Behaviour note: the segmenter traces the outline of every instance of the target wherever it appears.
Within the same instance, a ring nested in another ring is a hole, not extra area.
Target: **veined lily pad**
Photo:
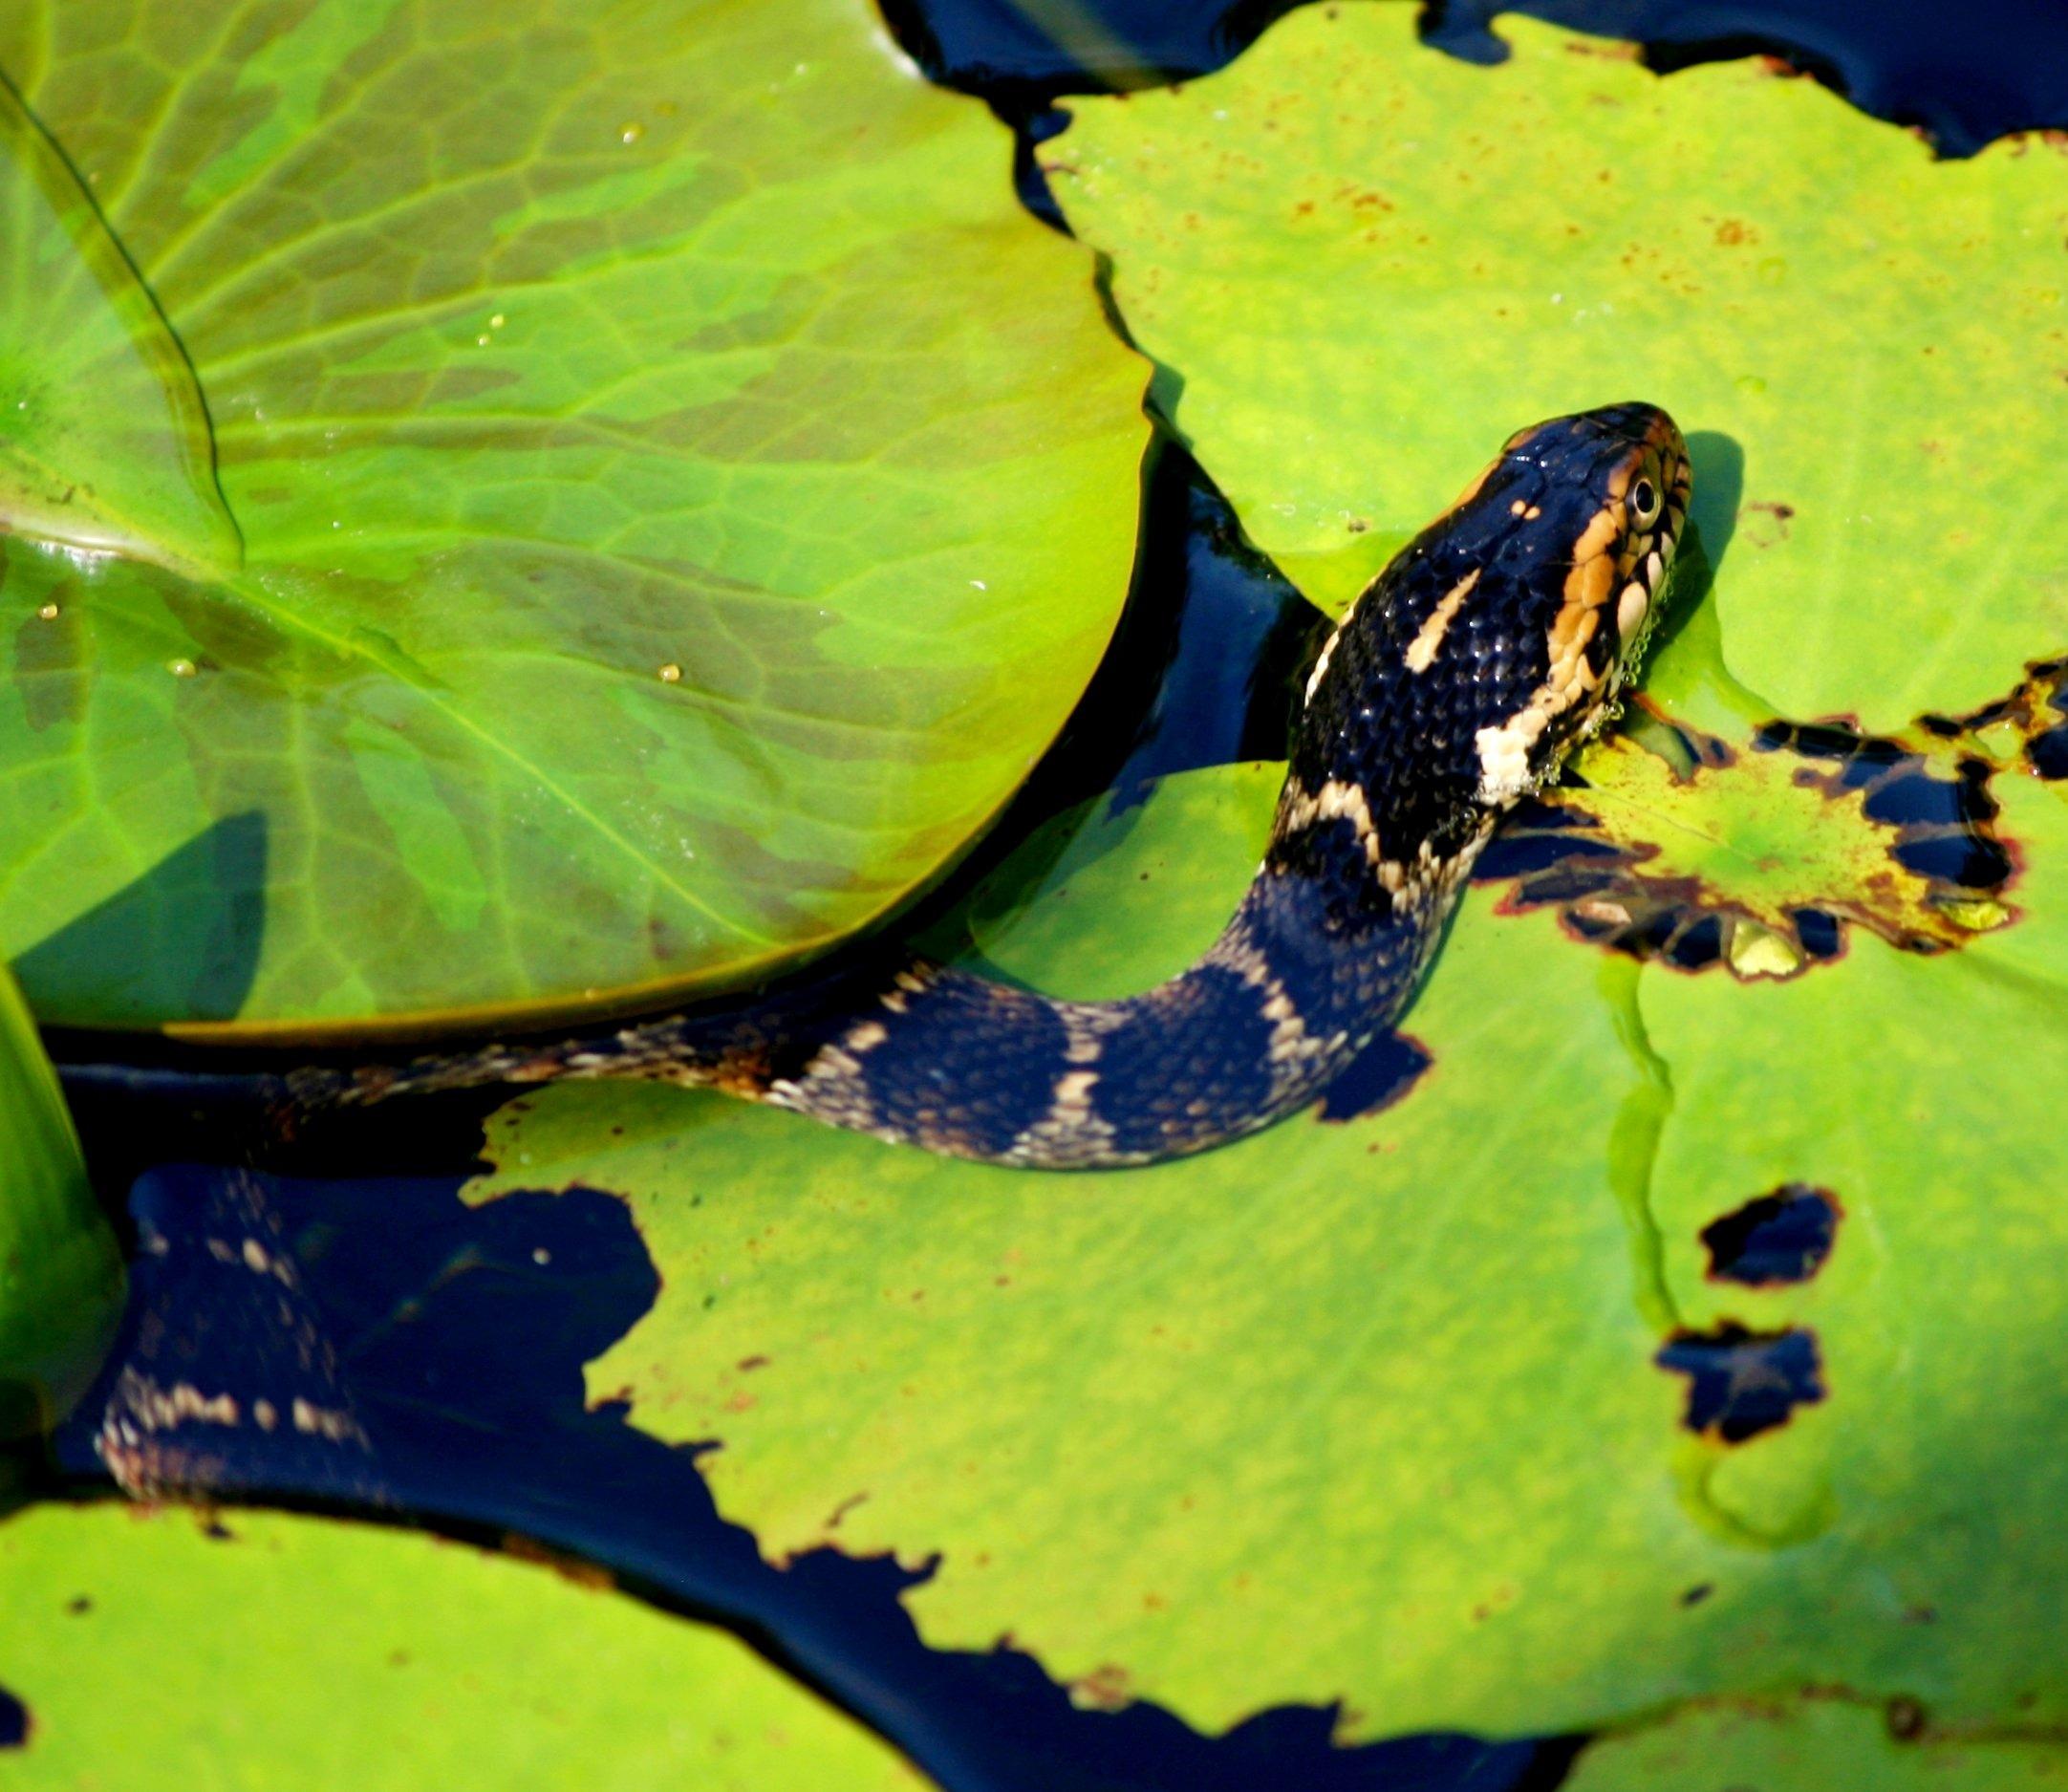
[[[1633,397],[1667,405],[1691,436],[1699,529],[1719,567],[1714,601],[1730,670],[1783,716],[1851,713],[1880,730],[1931,707],[1964,709],[2011,685],[2027,659],[2068,643],[2068,513],[2045,500],[2063,446],[2062,368],[2068,364],[2068,145],[2038,136],[1999,142],[1968,162],[1938,162],[1915,136],[1864,119],[1822,88],[1754,59],[1653,76],[1625,47],[1511,18],[1512,59],[1487,69],[1419,48],[1408,8],[1351,5],[1300,8],[1224,72],[1174,91],[1073,101],[1073,124],[1042,153],[1072,227],[1113,258],[1113,294],[1135,341],[1174,372],[1173,416],[1260,546],[1288,561],[1317,598],[1346,598],[1387,548],[1439,510],[1506,433],[1539,417]]]
[[[1086,254],[1016,207],[1003,129],[905,66],[861,0],[528,0],[485,10],[460,0],[273,0],[195,9],[167,0],[31,0],[0,19],[0,65],[27,110],[5,132],[4,235],[22,251],[0,310],[0,384],[38,399],[0,427],[1,766],[0,943],[46,1020],[307,1034],[505,1018],[750,979],[869,924],[939,872],[994,814],[1053,735],[1099,658],[1128,583],[1141,442],[1140,364],[1103,323]],[[46,498],[60,479],[91,487],[105,528],[69,531]],[[195,380],[213,426],[214,480],[196,436]]]
[[[1818,974],[1780,982],[1674,975],[1564,940],[1548,912],[1506,914],[1491,890],[1470,898],[1409,1027],[1432,1062],[1389,1107],[1341,1120],[1302,1117],[1203,1157],[1133,1172],[1051,1177],[949,1163],[692,1091],[562,1087],[515,1103],[490,1130],[497,1171],[477,1192],[581,1183],[624,1195],[663,1275],[654,1313],[592,1367],[592,1395],[630,1400],[633,1421],[672,1441],[705,1440],[719,1501],[776,1556],[821,1544],[939,1565],[907,1598],[931,1642],[980,1649],[1005,1632],[1096,1701],[1149,1696],[1211,1730],[1275,1703],[1344,1700],[1352,1737],[1437,1729],[1540,1735],[1615,1723],[1691,1698],[1820,1687],[1917,1702],[1939,1731],[2045,1732],[2068,1715],[2068,1682],[2051,1647],[2068,1560],[2057,1524],[2068,1400],[2054,1367],[2068,1340],[2054,1093],[2068,1076],[2061,964],[2068,960],[2068,803],[2034,778],[2000,775],[2001,827],[2030,867],[2019,920],[1933,958],[1865,933]],[[1087,811],[1077,846],[1037,840],[971,910],[987,956],[1041,987],[1077,997],[1153,982],[1212,938],[1270,808],[1276,767],[1184,773],[1126,818]],[[1797,1225],[1792,1249],[1759,1231],[1770,1211]]]
[[[597,1581],[578,1586],[546,1568],[423,1536],[275,1514],[238,1512],[214,1524],[176,1508],[146,1515],[108,1504],[29,1509],[0,1526],[0,1692],[25,1736],[0,1758],[10,1786],[155,1788],[233,1783],[326,1792],[345,1784],[392,1792],[486,1782],[510,1789],[683,1784],[758,1792],[773,1786],[916,1790],[925,1782],[891,1750],[722,1632],[655,1611]]]
[[[93,1195],[76,1135],[32,1022],[11,977],[0,967],[0,1441],[43,1429],[71,1407],[97,1371],[120,1314],[125,1275],[113,1233]]]

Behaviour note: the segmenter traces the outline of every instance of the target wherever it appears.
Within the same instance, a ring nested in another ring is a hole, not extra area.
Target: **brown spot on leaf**
[[[1744,504],[1739,514],[1740,528],[1750,546],[1763,549],[1777,545],[1789,538],[1792,517],[1797,513],[1794,507],[1777,500]]]
[[[502,1552],[516,1559],[547,1567],[571,1583],[594,1590],[611,1590],[617,1584],[612,1572],[599,1565],[554,1549],[528,1535],[506,1532],[502,1541]]]
[[[1114,1664],[1104,1664],[1071,1683],[1069,1689],[1071,1702],[1082,1709],[1112,1711],[1120,1709],[1132,1701],[1130,1677],[1126,1670]]]

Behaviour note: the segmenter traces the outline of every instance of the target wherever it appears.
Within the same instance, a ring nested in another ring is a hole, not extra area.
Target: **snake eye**
[[[1657,487],[1649,478],[1640,478],[1632,486],[1629,496],[1629,504],[1633,519],[1640,529],[1648,529],[1657,519],[1660,506]]]

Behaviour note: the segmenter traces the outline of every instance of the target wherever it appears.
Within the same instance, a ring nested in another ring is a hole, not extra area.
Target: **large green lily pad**
[[[18,1750],[0,1750],[0,1774],[20,1788],[250,1786],[325,1792],[346,1785],[395,1792],[453,1786],[634,1788],[680,1783],[758,1792],[770,1788],[917,1788],[925,1781],[888,1748],[722,1632],[653,1610],[600,1583],[577,1584],[546,1568],[420,1535],[246,1511],[215,1523],[177,1508],[144,1513],[104,1505],[34,1507],[0,1524],[0,1687],[26,1710],[29,1733]]]
[[[21,99],[0,128],[0,238],[16,246],[0,294],[0,575],[7,612],[0,712],[0,943],[46,1020],[300,1035],[493,1020],[749,979],[871,923],[940,872],[1008,798],[1083,688],[1125,595],[1141,443],[1140,363],[1104,325],[1086,251],[1025,217],[1011,197],[1008,135],[972,103],[931,88],[897,55],[863,0],[528,0],[485,10],[460,0],[266,0],[196,9],[165,0],[32,0],[0,17],[0,67]]]
[[[564,1087],[524,1098],[490,1128],[496,1172],[476,1192],[587,1183],[629,1201],[664,1278],[653,1314],[592,1367],[592,1390],[669,1441],[716,1440],[706,1464],[722,1505],[777,1556],[823,1544],[940,1564],[908,1599],[931,1642],[980,1649],[1007,1632],[1091,1699],[1151,1698],[1211,1729],[1277,1703],[1343,1700],[1353,1737],[1438,1728],[1508,1735],[1591,1729],[1703,1697],[1839,1687],[1865,1702],[1914,1699],[1929,1733],[2045,1731],[2068,1714],[2057,1650],[2068,1400],[2055,1367],[2068,1340],[2054,1093],[2068,1076],[2061,966],[2068,952],[2068,807],[2054,788],[2007,769],[1993,782],[2026,870],[2021,918],[1932,958],[1859,930],[1840,959],[1785,982],[1675,974],[1569,940],[1549,910],[1512,914],[1490,889],[1471,896],[1409,1026],[1433,1062],[1393,1106],[1342,1122],[1304,1116],[1201,1158],[1131,1172],[1049,1177],[946,1162],[694,1091]],[[1074,841],[1035,840],[970,911],[991,961],[1070,997],[1152,982],[1214,935],[1268,813],[1276,767],[1184,773],[1129,816],[1089,810]],[[1827,1192],[1837,1235],[1811,1279],[1775,1286],[1713,1281],[1705,1227],[1792,1183]]]
[[[1072,125],[1042,152],[1060,202],[1079,235],[1113,257],[1113,296],[1135,341],[1174,372],[1166,402],[1260,546],[1295,565],[1314,596],[1343,599],[1389,546],[1440,509],[1510,431],[1538,417],[1634,397],[1666,404],[1691,435],[1696,516],[1713,555],[1730,540],[1713,599],[1731,671],[1785,716],[1854,713],[1876,728],[1931,708],[1966,709],[2011,685],[2025,659],[2068,642],[2068,512],[2045,500],[2063,448],[2062,370],[2068,359],[2068,145],[2041,135],[1999,142],[1968,162],[1936,162],[1926,143],[1756,58],[1653,76],[1624,47],[1515,17],[1502,23],[1515,54],[1497,68],[1473,67],[1418,47],[1409,8],[1336,4],[1300,8],[1224,72],[1176,90],[1074,101]]]
[[[32,1019],[11,977],[0,967],[0,1442],[45,1429],[73,1406],[98,1369],[120,1314],[126,1276],[114,1235],[93,1194],[75,1133]]]

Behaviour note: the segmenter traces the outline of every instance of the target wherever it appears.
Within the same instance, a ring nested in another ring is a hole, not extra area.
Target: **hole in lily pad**
[[[1762,1334],[1727,1320],[1708,1333],[1680,1332],[1663,1346],[1654,1360],[1662,1368],[1690,1378],[1684,1422],[1688,1429],[1729,1444],[1740,1443],[1786,1422],[1796,1406],[1820,1401],[1825,1393],[1815,1333],[1799,1328]]]
[[[31,1721],[28,1709],[22,1701],[4,1688],[0,1688],[0,1749],[17,1749],[25,1746],[30,1735]]]
[[[1700,1237],[1710,1255],[1709,1278],[1752,1286],[1765,1286],[1807,1281],[1820,1270],[1831,1251],[1841,1209],[1827,1190],[1801,1183],[1789,1183],[1753,1199],[1703,1228]]]
[[[2060,723],[2036,736],[2028,745],[2027,752],[2034,768],[2041,778],[2051,781],[2068,778],[2068,723]]]

